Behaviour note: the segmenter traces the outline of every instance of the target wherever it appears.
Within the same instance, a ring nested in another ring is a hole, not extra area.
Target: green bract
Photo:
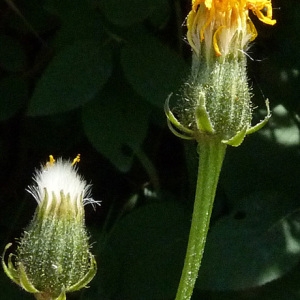
[[[169,96],[165,104],[165,110],[168,120],[168,124],[172,132],[179,137],[186,139],[196,139],[199,143],[204,137],[211,136],[218,137],[222,143],[233,146],[239,146],[243,141],[245,136],[258,130],[266,124],[271,115],[270,113],[268,100],[266,100],[267,114],[264,120],[253,126],[251,125],[252,115],[251,92],[250,94],[246,72],[246,59],[242,53],[240,57],[228,58],[217,58],[213,64],[202,67],[203,61],[200,59],[198,63],[195,59],[191,76],[183,88],[182,101],[175,108],[173,113],[169,107]]]

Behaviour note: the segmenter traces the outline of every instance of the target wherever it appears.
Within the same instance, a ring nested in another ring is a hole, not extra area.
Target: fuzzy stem
[[[191,298],[203,255],[211,215],[218,181],[221,170],[223,160],[225,156],[226,146],[218,139],[211,136],[201,140],[198,146],[199,160],[198,175],[194,207],[191,225],[186,255],[179,286],[177,291],[176,300],[188,300]]]
[[[49,294],[39,293],[38,294],[34,294],[35,298],[38,300],[53,300],[53,299]]]

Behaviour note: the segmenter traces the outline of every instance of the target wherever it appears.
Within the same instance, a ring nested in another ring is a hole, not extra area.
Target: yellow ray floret
[[[272,17],[272,6],[271,1],[267,0],[260,0],[262,1],[254,0],[247,0],[246,3],[247,9],[252,10],[253,13],[257,16],[259,20],[269,25],[273,25],[276,24],[276,20],[273,20]],[[262,10],[266,10],[266,15],[263,14]]]
[[[197,52],[198,44],[202,42],[207,34],[208,31],[212,31],[213,39],[213,45],[216,55],[220,56],[221,54],[217,41],[218,35],[224,31],[224,35],[226,35],[226,30],[232,33],[238,30],[244,32],[245,36],[248,36],[250,41],[255,39],[257,33],[253,24],[248,15],[250,9],[258,19],[268,25],[274,25],[277,21],[272,19],[272,4],[270,0],[192,0],[192,9],[187,18],[187,24],[188,30],[187,37],[189,42],[193,49]],[[220,27],[223,28],[221,31]]]
[[[209,10],[213,9],[215,7],[217,11],[221,11],[226,12],[233,8],[239,8],[243,10],[250,10],[263,22],[270,25],[274,25],[276,22],[276,20],[272,20],[272,5],[271,0],[192,0],[192,11],[196,12],[200,3],[204,3],[205,7]],[[266,10],[266,15],[262,14],[262,10]]]

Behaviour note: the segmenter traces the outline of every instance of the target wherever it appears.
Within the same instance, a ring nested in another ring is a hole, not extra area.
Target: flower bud
[[[36,171],[34,178],[35,184],[27,189],[36,200],[38,204],[33,220],[23,234],[18,243],[16,254],[9,254],[7,265],[4,261],[4,254],[2,258],[2,264],[7,276],[27,291],[34,294],[37,299],[54,299],[61,300],[66,299],[66,292],[76,291],[86,286],[92,279],[96,272],[96,262],[94,257],[90,252],[89,240],[84,221],[84,205],[90,203],[99,203],[90,198],[90,187],[78,173],[75,165],[80,159],[79,154],[72,162],[59,159],[55,162],[54,158],[50,155],[50,161],[40,169]],[[7,244],[5,251],[12,245]]]

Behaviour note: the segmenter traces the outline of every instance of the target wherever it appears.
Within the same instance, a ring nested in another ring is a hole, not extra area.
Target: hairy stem
[[[191,298],[203,255],[212,210],[219,176],[226,150],[226,145],[221,142],[220,139],[211,136],[201,140],[198,146],[199,160],[198,175],[194,207],[191,225],[186,255],[179,286],[177,291],[176,300],[187,300]]]

